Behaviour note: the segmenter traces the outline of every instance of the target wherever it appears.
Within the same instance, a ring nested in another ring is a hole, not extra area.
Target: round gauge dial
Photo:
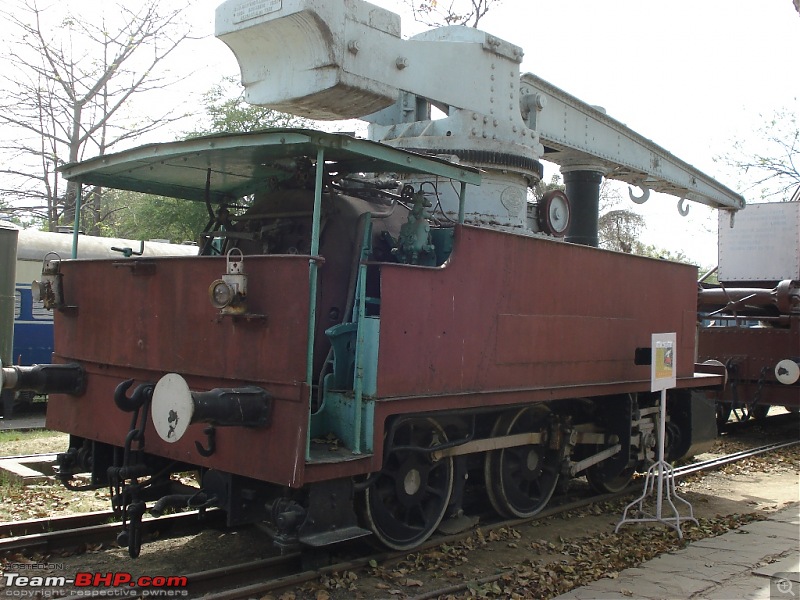
[[[545,194],[542,200],[539,204],[539,225],[543,231],[557,237],[563,237],[567,232],[570,222],[570,203],[565,193],[560,190],[551,190]]]

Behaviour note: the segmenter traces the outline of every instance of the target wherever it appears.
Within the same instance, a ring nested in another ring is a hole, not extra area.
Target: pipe
[[[772,289],[758,288],[717,288],[699,289],[698,294],[698,303],[701,310],[712,310],[716,308],[721,308],[727,311],[735,311],[741,315],[759,315],[770,309],[776,309],[781,314],[795,314],[800,313],[800,282],[785,279]]]
[[[570,201],[571,211],[569,230],[566,238],[567,242],[588,246],[597,247],[599,242],[598,229],[599,225],[599,207],[600,185],[603,179],[603,172],[591,170],[571,170],[562,172],[566,188],[566,194]]]
[[[60,393],[74,395],[79,395],[84,392],[86,371],[79,365],[74,363],[66,364],[56,364],[4,367],[0,361],[0,389],[35,391],[40,394]]]

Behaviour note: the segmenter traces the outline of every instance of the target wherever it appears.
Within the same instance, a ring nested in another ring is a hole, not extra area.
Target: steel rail
[[[679,478],[684,477],[697,472],[708,470],[712,470],[744,459],[749,458],[768,452],[794,446],[800,444],[800,440],[792,440],[794,441],[782,442],[768,445],[757,448],[741,451],[693,464],[678,467],[673,470],[675,477]]]
[[[302,555],[298,552],[256,561],[211,569],[186,575],[189,584],[188,591],[193,597],[199,594],[206,600],[232,600],[238,598],[251,597],[309,582],[323,575],[367,567],[372,560],[384,564],[404,558],[410,551],[388,551],[377,555],[371,554],[311,570],[302,570]],[[112,511],[99,511],[89,514],[30,520],[17,523],[0,523],[0,533],[17,533],[35,530],[39,532],[0,539],[0,551],[49,548],[57,544],[63,546],[67,542],[85,542],[112,537],[119,529],[119,523],[97,523],[95,521],[114,517]],[[505,520],[483,525],[478,529],[486,533],[503,527],[515,527],[595,504],[621,498],[640,490],[641,482],[637,481],[619,492],[591,496],[554,505],[529,518]],[[729,454],[674,469],[675,478],[681,478],[703,471],[709,471],[748,458],[800,444],[800,440],[772,444]],[[149,531],[174,524],[186,524],[198,516],[197,510],[143,521],[142,525]],[[446,543],[455,543],[473,534],[474,528],[464,532],[433,537],[412,551],[425,551]],[[46,531],[54,525],[68,528],[55,531]],[[222,511],[206,511],[219,517]],[[67,595],[63,600],[83,597]],[[100,598],[105,595],[99,590],[95,590]],[[425,593],[420,599],[434,597]],[[298,572],[286,574],[287,568]],[[263,581],[264,576],[271,578]]]
[[[112,511],[97,511],[92,513],[23,521],[16,523],[0,523],[0,531],[9,536],[0,539],[0,553],[35,549],[39,551],[73,546],[85,543],[95,543],[113,540],[120,531],[120,521],[107,522],[115,518]],[[200,522],[200,511],[189,511],[141,521],[144,535],[158,530],[176,527],[191,528]],[[205,510],[202,520],[203,525],[218,521],[222,515],[222,510]]]
[[[104,510],[77,514],[53,516],[46,518],[38,518],[12,522],[0,523],[0,545],[5,538],[16,537],[94,526],[106,523],[115,518],[112,510]]]
[[[383,564],[400,559],[408,555],[410,551],[391,551],[376,555],[372,554],[313,570],[308,570],[259,583],[252,584],[215,593],[210,591],[203,596],[204,600],[233,600],[240,598],[252,597],[309,582],[323,575],[366,567],[372,560]],[[547,508],[533,517],[521,519],[506,520],[481,526],[480,531],[488,532],[505,527],[515,527],[598,503],[619,499],[641,490],[641,481],[637,481],[621,491],[588,497]],[[680,478],[705,470],[712,470],[734,462],[768,452],[800,444],[799,440],[789,442],[772,444],[676,468],[674,472],[676,477]],[[473,528],[465,532],[432,538],[414,549],[413,552],[425,551],[439,546],[444,543],[450,544],[462,540],[473,533]],[[424,594],[419,599],[439,596]],[[189,576],[189,584],[191,589],[192,576]],[[455,593],[448,589],[445,593]]]
[[[680,478],[702,471],[715,469],[725,465],[733,463],[746,458],[750,458],[764,453],[800,444],[800,440],[773,444],[753,449],[738,452],[728,455],[673,469],[674,478]],[[463,582],[442,588],[428,591],[410,598],[410,600],[430,600],[444,595],[460,593],[468,589],[470,585],[481,585],[497,581],[507,574],[507,570],[476,580]],[[620,498],[641,489],[641,484],[631,484],[625,490],[607,495],[612,499]],[[590,504],[602,501],[599,497],[592,497],[589,502],[580,501],[573,504]],[[531,519],[519,520],[521,524],[545,517],[544,512]],[[564,505],[561,509],[565,512],[577,507]]]

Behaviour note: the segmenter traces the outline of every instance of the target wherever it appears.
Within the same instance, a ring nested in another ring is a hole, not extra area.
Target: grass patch
[[[42,429],[37,430],[26,431],[10,430],[6,430],[0,431],[0,444],[25,440],[33,440],[43,438],[47,438],[55,436],[62,435],[61,433]]]
[[[9,456],[35,454],[66,451],[69,438],[68,434],[42,429],[26,431],[10,430],[0,431],[0,456]]]

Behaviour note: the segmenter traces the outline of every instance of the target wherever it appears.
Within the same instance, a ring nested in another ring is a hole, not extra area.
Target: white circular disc
[[[784,359],[777,363],[775,367],[775,375],[779,382],[786,385],[792,385],[800,379],[800,367],[794,360],[788,359]]]
[[[569,221],[569,204],[559,197],[554,197],[549,208],[549,215],[552,226],[555,233],[560,235],[566,232]]]
[[[545,194],[539,204],[539,212],[538,219],[540,228],[545,232],[557,237],[563,237],[567,232],[570,222],[570,205],[569,200],[564,192],[559,190],[551,190]]]
[[[182,438],[190,424],[194,411],[194,403],[187,383],[179,374],[169,373],[161,378],[156,385],[152,395],[151,414],[153,423],[158,434],[165,442],[174,443]]]

